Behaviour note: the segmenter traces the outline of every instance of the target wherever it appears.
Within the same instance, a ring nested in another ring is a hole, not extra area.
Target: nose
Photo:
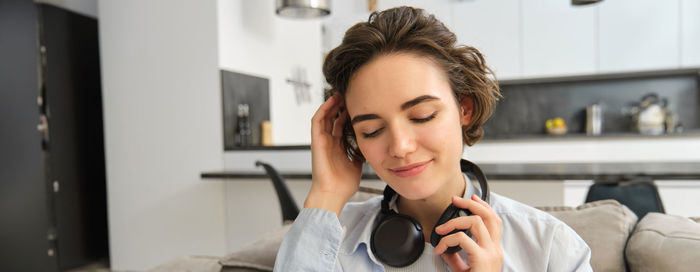
[[[415,151],[417,147],[414,134],[410,130],[397,127],[390,131],[392,136],[390,138],[391,142],[389,145],[389,154],[394,157],[399,158],[404,158],[408,155]]]

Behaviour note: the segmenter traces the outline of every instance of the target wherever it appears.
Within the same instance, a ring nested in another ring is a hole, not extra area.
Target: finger
[[[500,244],[502,235],[502,219],[495,212],[488,203],[475,195],[472,195],[472,199],[478,203],[485,207],[490,211],[493,216],[489,217],[483,218],[486,225],[492,235],[492,239],[496,242]]]
[[[468,209],[472,214],[480,216],[484,222],[488,230],[492,240],[500,244],[501,239],[502,227],[502,223],[500,218],[490,206],[481,204],[483,203],[478,200],[480,200],[476,195],[472,195],[472,199],[467,199],[459,197],[453,197],[453,204],[459,208]]]
[[[477,240],[478,244],[482,246],[486,246],[493,243],[492,238],[481,217],[476,215],[470,216],[463,216],[452,219],[436,228],[436,233],[443,235],[449,233],[455,229],[464,230],[469,230],[474,236]]]
[[[471,198],[484,206],[489,207],[487,208],[491,208],[491,206],[486,202],[479,197],[475,195],[474,196],[473,194]]]
[[[476,200],[474,198],[475,195],[472,195],[472,199],[459,197],[457,196],[453,196],[452,201],[454,205],[458,207],[463,209],[467,209],[473,214],[485,217],[491,216],[491,215],[495,216],[495,214],[490,207],[487,207],[481,204]]]
[[[470,267],[465,262],[460,255],[456,252],[455,253],[445,254],[441,255],[442,259],[446,262],[452,271],[467,271]]]
[[[342,103],[342,99],[338,96],[334,95],[334,100],[332,105],[330,109],[326,112],[324,118],[323,116],[325,126],[324,131],[330,134],[332,134],[333,128],[333,123],[336,118],[336,116],[340,110],[341,108],[340,104]]]
[[[312,118],[312,133],[318,134],[323,133],[331,133],[331,122],[332,118],[337,112],[333,112],[337,103],[339,99],[339,95],[337,94],[332,96],[325,102],[321,105]],[[328,116],[332,116],[329,120]]]
[[[314,133],[323,131],[323,124],[324,118],[329,109],[333,106],[333,102],[336,98],[337,99],[335,95],[331,96],[328,100],[321,104],[315,113],[312,118],[312,132],[315,132]]]
[[[343,130],[343,128],[349,118],[349,115],[347,111],[343,111],[340,115],[335,121],[332,134],[335,138],[336,137],[342,136]]]
[[[473,254],[480,251],[479,245],[463,232],[459,232],[443,237],[435,247],[434,252],[436,254],[443,254],[447,248],[454,246],[459,246],[469,254]]]

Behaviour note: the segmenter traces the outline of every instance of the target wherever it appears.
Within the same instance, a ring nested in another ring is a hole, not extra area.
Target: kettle
[[[651,93],[642,97],[641,101],[637,106],[632,109],[632,113],[633,125],[635,129],[642,134],[649,135],[659,135],[665,132],[667,109],[666,111],[667,99],[660,99],[656,93]]]

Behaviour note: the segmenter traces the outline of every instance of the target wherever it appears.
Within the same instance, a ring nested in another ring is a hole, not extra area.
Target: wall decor
[[[287,78],[286,82],[293,85],[296,99],[297,105],[301,105],[303,103],[311,103],[311,98],[309,88],[310,90],[311,85],[308,81],[306,75],[306,70],[302,67],[295,67],[292,72],[292,78]]]

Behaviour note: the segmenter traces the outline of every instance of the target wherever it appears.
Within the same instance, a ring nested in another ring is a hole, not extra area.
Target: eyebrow
[[[410,108],[418,104],[423,102],[435,100],[440,100],[437,97],[429,95],[423,95],[408,101],[404,103],[400,107],[402,111]],[[379,116],[376,114],[362,114],[364,115],[359,115],[352,118],[351,123],[352,124],[366,120],[379,119]]]
[[[406,102],[401,105],[401,110],[405,110],[418,104],[422,102],[434,100],[440,100],[437,97],[428,95],[423,95]]]

